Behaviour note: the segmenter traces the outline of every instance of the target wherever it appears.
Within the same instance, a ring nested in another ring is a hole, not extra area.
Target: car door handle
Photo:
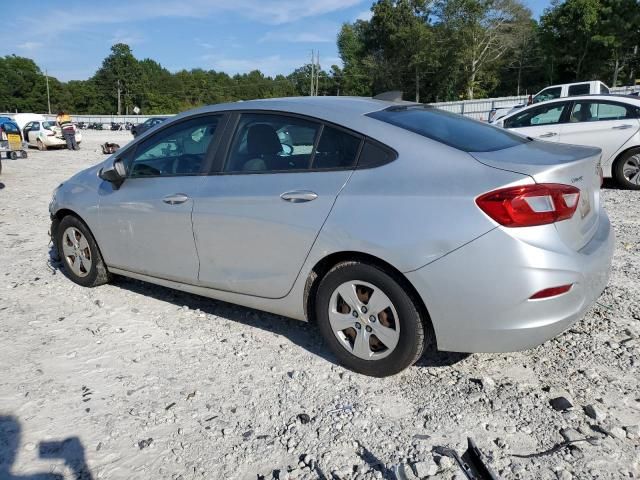
[[[179,193],[175,194],[166,196],[162,199],[164,203],[166,203],[170,205],[176,205],[181,204],[187,202],[190,198],[190,197],[184,194]]]
[[[292,203],[297,203],[308,202],[316,199],[318,196],[315,192],[309,191],[299,190],[301,191],[292,191],[281,194],[281,199]]]
[[[633,128],[633,125],[628,124],[625,124],[621,125],[612,127],[612,129],[621,130]]]
[[[549,132],[544,134],[543,134],[538,137],[541,138],[547,138],[552,137],[557,135],[557,133],[555,132]]]

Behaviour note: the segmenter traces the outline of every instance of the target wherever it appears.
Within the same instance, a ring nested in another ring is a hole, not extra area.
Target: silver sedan
[[[358,98],[313,97],[265,100],[210,106],[180,114],[147,132],[102,163],[75,175],[55,190],[50,207],[53,239],[69,279],[88,288],[104,283],[117,274],[298,319],[314,321],[338,360],[355,371],[374,376],[393,375],[414,363],[425,351],[498,352],[530,348],[562,332],[582,316],[607,285],[615,237],[600,200],[600,149],[545,143],[423,105]]]

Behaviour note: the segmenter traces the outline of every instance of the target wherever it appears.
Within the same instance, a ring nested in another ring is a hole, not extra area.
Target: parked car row
[[[601,165],[604,177],[613,177],[621,187],[640,190],[640,99],[636,96],[586,95],[563,98],[547,101],[516,110],[498,120],[495,124],[533,138],[557,143],[583,145],[601,148]]]
[[[580,82],[550,86],[545,88],[534,96],[530,96],[526,105],[522,104],[511,106],[494,108],[490,112],[488,118],[489,123],[494,123],[505,116],[526,106],[555,99],[582,95],[597,94],[609,94],[610,90],[605,84],[599,81],[588,81],[586,82]]]

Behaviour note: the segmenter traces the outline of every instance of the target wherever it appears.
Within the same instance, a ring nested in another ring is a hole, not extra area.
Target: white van
[[[46,121],[46,117],[40,114],[28,113],[18,113],[10,116],[19,127],[22,132],[27,123],[35,121],[39,121],[41,122]]]
[[[610,90],[605,84],[600,81],[588,81],[586,82],[581,82],[557,85],[550,86],[543,89],[530,99],[527,105],[533,104],[554,99],[581,95],[600,94],[609,94]],[[493,123],[516,110],[525,106],[524,104],[514,106],[494,108],[490,111],[488,119],[489,123]]]

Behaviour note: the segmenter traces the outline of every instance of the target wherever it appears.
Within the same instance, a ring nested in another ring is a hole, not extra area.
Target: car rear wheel
[[[316,301],[316,316],[321,333],[332,351],[343,365],[362,374],[378,377],[393,375],[405,369],[417,361],[424,349],[427,331],[415,302],[393,275],[377,266],[355,261],[341,263],[332,268],[322,279],[318,287]]]
[[[640,190],[640,149],[635,149],[624,153],[621,157],[616,160],[613,169],[613,174],[618,185],[624,188],[636,190]]]
[[[44,151],[47,150],[47,146],[39,139],[37,141],[37,147],[40,151]]]
[[[107,283],[110,277],[94,238],[86,225],[76,217],[69,215],[62,219],[57,228],[56,246],[64,267],[65,272],[70,279],[81,286],[90,287],[98,286]]]

